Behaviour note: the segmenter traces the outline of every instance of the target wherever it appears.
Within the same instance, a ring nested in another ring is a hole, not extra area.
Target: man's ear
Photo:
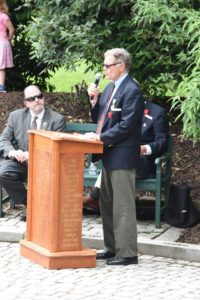
[[[27,104],[26,100],[25,102],[24,100],[23,102],[26,108],[27,106],[28,108]]]
[[[123,73],[125,71],[126,67],[124,63],[121,63],[120,65],[120,69]]]

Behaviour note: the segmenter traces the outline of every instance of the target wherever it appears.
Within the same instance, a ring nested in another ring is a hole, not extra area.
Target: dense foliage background
[[[9,6],[10,17],[13,24],[15,28],[15,35],[13,43],[13,51],[14,61],[15,67],[7,70],[7,77],[6,84],[7,90],[23,90],[25,86],[31,83],[35,83],[38,84],[45,89],[49,88],[51,90],[46,81],[49,76],[49,71],[45,62],[39,60],[35,57],[31,57],[32,42],[29,39],[24,32],[24,26],[26,27],[28,23],[31,19],[32,8],[26,6],[22,6],[25,2],[22,0],[8,0],[7,2]]]
[[[28,45],[28,53],[34,59],[37,72],[42,70],[44,78],[48,75],[49,70],[62,66],[68,69],[75,68],[75,63],[85,60],[89,68],[100,70],[104,51],[109,48],[116,47],[124,47],[131,53],[133,60],[133,74],[140,82],[145,96],[149,98],[161,97],[163,100],[171,98],[172,104],[172,109],[179,109],[179,116],[183,122],[183,132],[185,137],[192,137],[193,141],[200,140],[200,103],[199,99],[200,77],[200,2],[192,0],[95,0],[21,0],[11,2],[18,3],[17,15],[25,11],[24,31],[19,27],[24,43]],[[34,67],[30,70],[33,72]]]

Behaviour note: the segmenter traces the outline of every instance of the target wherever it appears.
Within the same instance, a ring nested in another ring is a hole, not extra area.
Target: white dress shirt
[[[37,117],[36,124],[37,122],[37,129],[40,129],[41,125],[42,119],[44,115],[45,110],[43,109],[41,113],[37,115],[35,115],[30,111],[31,116],[31,120],[30,127],[35,117]]]

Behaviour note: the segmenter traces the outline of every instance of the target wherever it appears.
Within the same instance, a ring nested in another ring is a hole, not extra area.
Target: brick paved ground
[[[108,266],[102,261],[97,261],[97,268],[83,269],[47,270],[40,266],[35,264],[19,255],[19,243],[0,243],[0,299],[11,300],[96,300],[104,299],[111,300],[127,300],[131,299],[138,300],[180,300],[200,300],[200,264],[158,257],[148,256],[139,256],[139,265],[135,265],[112,267]]]

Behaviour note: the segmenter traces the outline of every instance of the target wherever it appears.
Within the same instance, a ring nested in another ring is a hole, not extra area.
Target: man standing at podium
[[[54,131],[65,131],[65,118],[60,114],[51,110],[45,106],[45,102],[44,95],[36,85],[30,85],[24,89],[24,102],[25,108],[18,109],[10,113],[7,124],[0,138],[0,150],[4,159],[0,164],[0,183],[6,191],[14,203],[15,204],[22,204],[27,205],[27,191],[23,182],[27,180],[27,170],[29,153],[28,152],[28,135],[27,130],[32,129],[36,130],[38,129]],[[26,221],[26,208],[21,216],[21,220]]]
[[[144,110],[141,134],[140,158],[139,167],[137,170],[137,176],[144,178],[155,178],[156,174],[156,170],[155,159],[160,156],[167,151],[169,128],[166,109],[150,101],[144,101]],[[99,208],[99,198],[101,179],[100,174],[95,184],[95,187],[90,194],[86,195],[83,200],[83,206],[86,211],[100,213]]]
[[[140,155],[140,144],[141,128],[143,113],[143,98],[140,91],[139,85],[128,73],[131,66],[131,61],[129,53],[124,48],[115,48],[105,52],[103,68],[106,78],[112,81],[105,89],[99,100],[99,89],[93,84],[89,87],[88,92],[90,98],[92,121],[97,124],[97,132],[85,134],[89,139],[101,140],[104,144],[104,151],[102,157],[103,164],[100,197],[100,202],[103,226],[105,251],[97,254],[97,259],[107,259],[106,263],[113,266],[118,265],[138,264],[137,251],[137,234],[135,204],[135,180],[137,163]]]

